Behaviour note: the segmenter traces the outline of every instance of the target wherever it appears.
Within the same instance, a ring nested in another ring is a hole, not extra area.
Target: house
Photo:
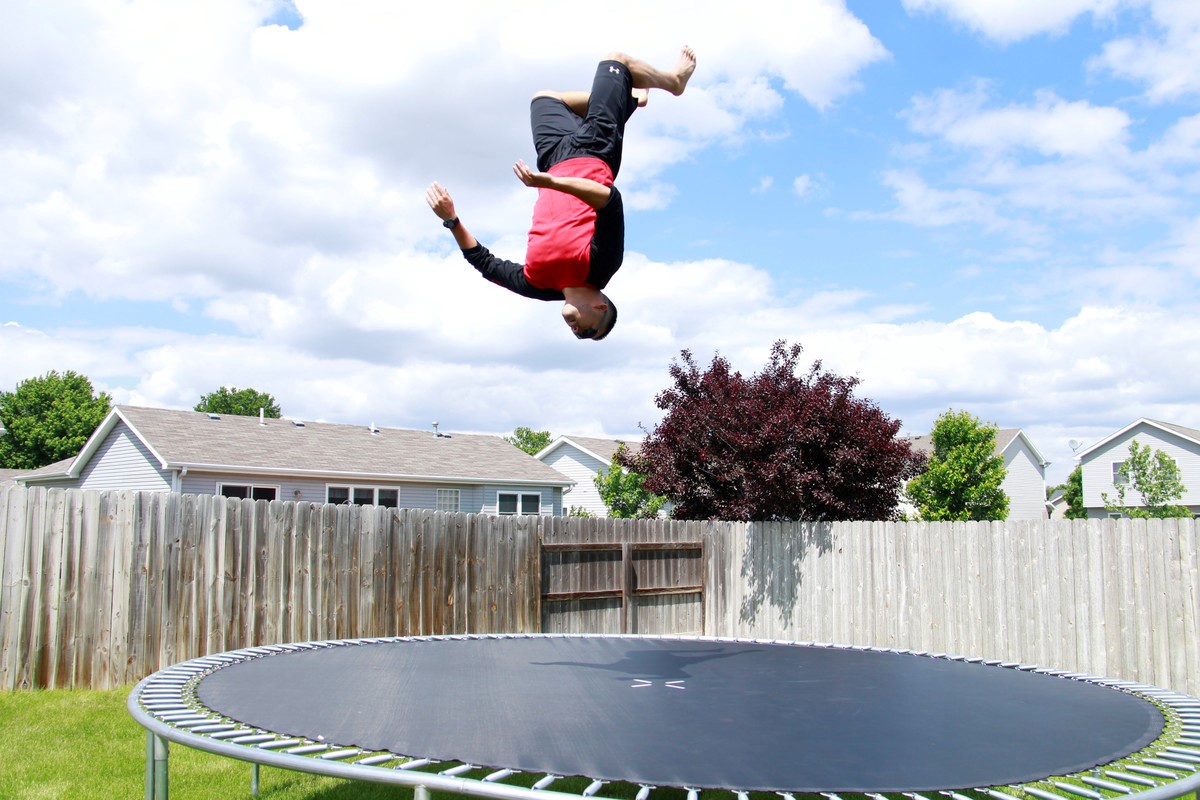
[[[446,433],[193,412],[120,405],[112,409],[76,457],[18,477],[25,485],[173,492],[323,503],[350,503],[493,514],[561,514],[563,495],[574,481],[496,436]]]
[[[1008,520],[1047,519],[1045,470],[1049,463],[1040,454],[1021,429],[997,429],[994,454],[1003,458],[1006,474],[1001,487],[1009,499]],[[908,438],[913,449],[929,454],[933,452],[932,439],[928,434]],[[902,510],[912,514],[912,506],[905,503]]]
[[[1141,418],[1076,454],[1081,466],[1083,502],[1088,518],[1103,518],[1120,515],[1106,511],[1103,495],[1107,494],[1115,503],[1117,499],[1116,483],[1120,478],[1118,472],[1121,465],[1128,457],[1131,442],[1135,440],[1140,444],[1165,453],[1177,462],[1186,491],[1179,504],[1186,506],[1194,515],[1200,514],[1200,430],[1164,422]],[[1131,505],[1139,504],[1141,498],[1135,490],[1126,489],[1126,501]]]
[[[607,470],[618,447],[623,444],[634,454],[639,450],[640,442],[615,439],[574,436],[559,436],[546,447],[534,456],[538,459],[575,482],[564,502],[568,508],[581,509],[599,517],[607,517],[608,510],[595,487],[594,478],[599,472]]]

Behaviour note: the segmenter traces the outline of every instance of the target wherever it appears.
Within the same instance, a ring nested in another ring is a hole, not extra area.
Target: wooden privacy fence
[[[910,648],[1016,661],[1141,681],[1200,696],[1200,538],[1193,520],[960,523],[746,523],[611,520],[555,517],[501,517],[169,494],[16,488],[0,492],[0,688],[126,685],[161,667],[206,653],[287,641],[396,635],[540,631],[686,633]]]

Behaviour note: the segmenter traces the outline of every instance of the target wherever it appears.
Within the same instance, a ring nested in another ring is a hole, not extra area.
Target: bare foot
[[[671,92],[677,96],[682,94],[686,88],[688,82],[695,70],[697,61],[694,50],[689,46],[685,45],[682,49],[677,63],[675,72],[678,83],[678,91]]]
[[[631,93],[636,100],[638,108],[644,108],[648,102],[649,90],[644,88],[634,88]]]

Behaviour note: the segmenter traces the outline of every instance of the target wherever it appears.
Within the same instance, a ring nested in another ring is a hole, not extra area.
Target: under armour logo
[[[609,69],[610,73],[613,73],[620,74],[620,70],[614,66],[610,65]]]

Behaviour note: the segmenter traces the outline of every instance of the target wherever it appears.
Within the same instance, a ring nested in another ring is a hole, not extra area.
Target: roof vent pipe
[[[378,434],[380,430],[375,424],[376,423],[372,422],[369,427],[370,432],[373,434]]]
[[[259,413],[259,426],[266,426],[265,419],[265,408],[260,406]]]

